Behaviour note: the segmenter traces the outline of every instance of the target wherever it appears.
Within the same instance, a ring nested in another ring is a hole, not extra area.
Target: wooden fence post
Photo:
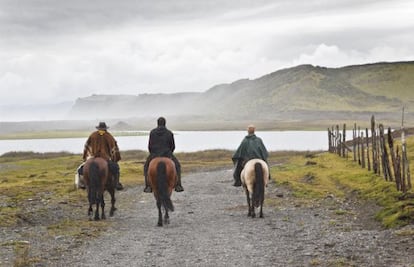
[[[381,159],[384,179],[387,181],[393,181],[391,174],[389,163],[389,158],[387,150],[385,143],[384,130],[383,124],[379,124],[379,131],[380,141],[381,155]]]
[[[339,125],[336,125],[336,145],[337,143],[336,149],[337,149],[336,151],[339,156],[341,155],[341,135],[339,131]]]
[[[346,158],[344,157],[346,157],[345,153],[346,137],[346,124],[343,124],[342,142],[341,151],[342,149],[342,157]]]
[[[359,130],[360,128],[358,125],[357,138],[357,154],[358,164],[361,165],[361,154],[360,147],[361,143],[360,132]]]
[[[410,171],[409,167],[409,163],[407,155],[406,141],[405,138],[405,130],[403,126],[402,128],[401,138],[402,144],[402,180],[404,181],[404,185],[405,185],[406,183],[407,187],[404,186],[404,189],[403,192],[406,192],[407,190],[412,188],[411,183]]]
[[[369,143],[368,132],[368,128],[366,128],[366,140],[367,154],[366,152],[367,158],[367,168],[369,172],[371,169],[370,163],[369,148]]]
[[[356,141],[357,143],[356,136],[356,132],[357,128],[356,127],[356,123],[354,123],[353,134],[353,159],[354,161],[358,160],[356,158]]]
[[[380,154],[381,156],[380,151],[380,145],[379,130],[376,130],[376,152],[377,160],[376,158],[377,164],[377,174],[380,175],[381,175],[381,164],[380,159],[381,161]]]
[[[328,152],[330,152],[331,154],[332,150],[331,137],[331,133],[329,128],[329,126],[327,130],[328,132]]]
[[[395,180],[397,190],[399,190],[401,189],[400,182],[401,177],[400,176],[399,177],[400,173],[398,169],[397,161],[394,149],[394,142],[393,137],[391,132],[391,128],[389,126],[388,131],[388,143],[390,150],[391,157],[393,169]]]
[[[377,173],[378,165],[376,151],[377,153],[376,146],[376,141],[375,124],[375,120],[374,115],[372,115],[371,120],[371,127],[372,151],[372,156],[373,172],[376,173]]]
[[[361,140],[360,142],[361,144],[361,167],[364,168],[365,168],[365,157],[364,153],[365,155],[364,146],[364,134],[362,130],[361,133],[361,138],[360,136]]]

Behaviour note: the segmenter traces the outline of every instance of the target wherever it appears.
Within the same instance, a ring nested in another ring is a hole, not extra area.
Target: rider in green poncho
[[[248,160],[258,158],[263,160],[267,163],[268,152],[261,139],[255,135],[255,125],[248,125],[248,134],[242,141],[232,158],[235,168],[233,176],[234,178],[234,186],[241,186],[241,182],[240,175],[244,165]]]

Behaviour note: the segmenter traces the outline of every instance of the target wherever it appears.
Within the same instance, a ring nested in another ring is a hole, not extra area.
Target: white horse
[[[267,163],[261,159],[250,159],[245,165],[241,173],[241,181],[244,189],[246,193],[248,205],[248,216],[251,216],[252,218],[256,217],[255,208],[258,208],[260,205],[260,218],[263,218],[263,214],[262,209],[264,200],[265,192],[265,188],[269,181],[269,169]]]

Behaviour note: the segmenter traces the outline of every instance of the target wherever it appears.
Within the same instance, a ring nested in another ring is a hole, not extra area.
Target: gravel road
[[[118,209],[114,217],[109,219],[114,221],[113,228],[97,239],[93,239],[61,256],[59,261],[52,261],[50,266],[378,266],[414,266],[414,239],[412,235],[398,235],[398,231],[382,229],[372,218],[376,206],[353,199],[340,200],[330,195],[325,200],[312,203],[306,203],[291,197],[288,190],[271,183],[267,188],[264,210],[264,218],[248,218],[245,195],[241,188],[232,187],[232,170],[215,171],[189,174],[183,177],[184,192],[178,193],[174,192],[172,198],[176,210],[170,214],[170,224],[163,227],[157,227],[157,208],[152,194],[142,193],[142,187],[130,188],[118,193]],[[410,227],[399,231],[414,229]],[[346,211],[339,214],[338,210]]]

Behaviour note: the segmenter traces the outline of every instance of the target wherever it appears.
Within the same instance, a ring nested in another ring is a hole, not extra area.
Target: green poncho
[[[233,156],[232,159],[235,164],[239,160],[240,160],[244,161],[252,159],[257,158],[261,159],[267,162],[268,154],[268,152],[263,143],[261,139],[254,134],[250,135],[247,135],[242,141],[240,145]]]

